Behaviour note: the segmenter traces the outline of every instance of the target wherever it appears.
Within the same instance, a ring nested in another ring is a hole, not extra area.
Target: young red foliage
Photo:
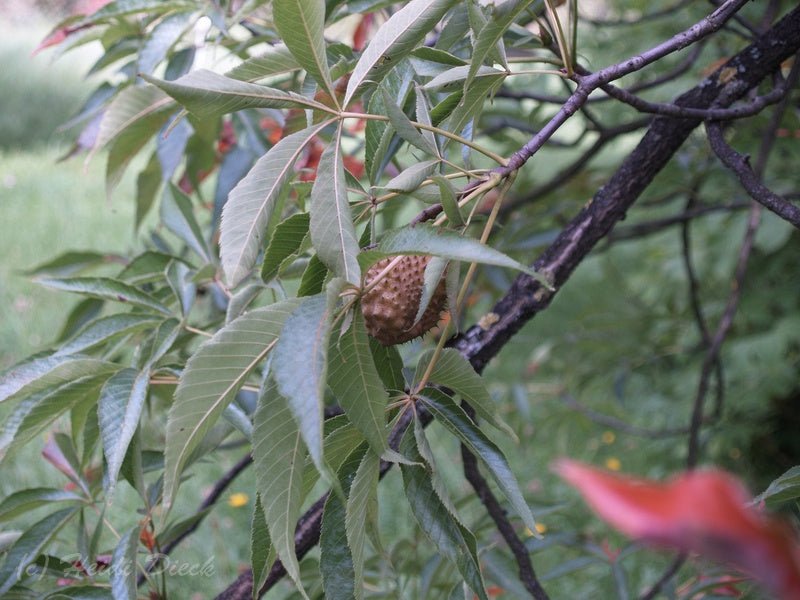
[[[787,523],[767,516],[750,505],[751,498],[738,480],[723,471],[705,470],[686,473],[666,483],[656,482],[609,473],[571,460],[557,462],[556,472],[579,490],[593,510],[617,529],[631,537],[662,546],[673,547],[736,566],[759,580],[781,600],[800,600],[800,548]]]

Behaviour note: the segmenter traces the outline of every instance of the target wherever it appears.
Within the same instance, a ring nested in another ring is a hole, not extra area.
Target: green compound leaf
[[[294,534],[303,498],[303,479],[305,451],[300,431],[287,401],[279,392],[278,386],[269,379],[265,384],[254,419],[253,454],[257,486],[263,507],[265,520],[272,546],[289,574],[304,597],[308,598],[300,580],[300,571],[295,549]]]
[[[488,600],[483,581],[477,556],[476,542],[473,534],[459,523],[442,502],[433,487],[428,473],[425,467],[400,464],[406,495],[413,514],[421,529],[435,545],[440,553],[455,565],[469,587],[482,600]],[[401,453],[422,465],[423,461],[417,449],[413,432],[407,431],[401,443]]]
[[[437,420],[441,423],[475,454],[488,470],[511,505],[514,511],[531,531],[536,531],[536,523],[528,505],[523,496],[518,483],[505,457],[497,446],[486,437],[463,410],[448,396],[433,388],[426,388],[420,395],[421,399]]]
[[[456,4],[458,0],[412,0],[394,14],[382,25],[360,57],[350,78],[344,100],[344,106],[348,105],[358,90],[370,82],[380,82],[386,73],[423,41],[426,35],[442,18],[450,8]]]
[[[169,412],[166,435],[164,491],[165,504],[168,508],[174,499],[180,480],[181,472],[194,451],[253,371],[275,344],[285,321],[297,305],[297,301],[290,300],[252,310],[229,323],[201,346],[189,360],[182,376]]]
[[[294,174],[294,164],[313,137],[321,130],[323,126],[315,126],[292,134],[282,139],[257,161],[250,171],[231,191],[222,213],[220,246],[221,250],[221,260],[228,286],[232,288],[239,284],[251,271],[263,246],[263,239],[278,199],[285,185]]]
[[[326,44],[323,36],[326,10],[325,0],[273,0],[273,14],[275,25],[282,40],[287,46],[299,63],[328,93],[333,98],[335,96],[326,55]]]

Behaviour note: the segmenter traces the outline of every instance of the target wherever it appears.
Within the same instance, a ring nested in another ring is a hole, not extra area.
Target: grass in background
[[[103,189],[102,160],[95,160],[86,171],[80,159],[64,163],[55,163],[60,150],[53,148],[41,148],[30,151],[0,154],[0,277],[0,302],[5,308],[3,318],[0,322],[0,369],[4,369],[28,355],[50,344],[58,333],[69,308],[79,300],[74,296],[45,289],[22,273],[68,250],[123,251],[135,242],[132,229],[133,207],[121,193],[113,202],[106,201]]]
[[[37,43],[47,33],[47,25],[35,23],[31,26],[20,27],[4,22],[0,16],[0,62],[3,66],[0,73],[0,151],[31,148],[66,137],[56,131],[81,105],[89,88],[82,79],[93,59],[91,50],[87,49],[59,59],[53,51],[45,51],[35,56],[31,55]]]
[[[44,288],[23,273],[71,249],[124,253],[138,243],[133,227],[133,176],[125,177],[109,202],[104,195],[104,156],[101,152],[86,166],[83,157],[57,162],[68,148],[69,136],[56,133],[56,128],[79,108],[90,87],[82,79],[94,59],[89,49],[54,60],[56,54],[49,50],[32,58],[31,51],[47,31],[48,25],[21,28],[5,22],[0,14],[0,59],[4,67],[0,72],[0,136],[0,306],[0,372],[29,355],[49,347],[59,333],[68,312],[81,298]],[[175,550],[167,569],[210,562],[210,571],[199,577],[168,575],[171,590],[180,590],[183,598],[201,599],[231,582],[248,559],[248,531],[254,498],[235,493],[252,491],[254,485],[252,471],[246,473],[235,483],[197,532]],[[0,481],[0,499],[17,490],[36,486],[63,487],[68,481],[40,457],[42,443],[33,442],[2,466]],[[223,454],[218,464],[208,466],[183,484],[172,519],[190,515],[218,478],[240,457],[241,450]],[[123,483],[107,513],[120,528],[132,526],[141,516],[134,512],[137,504],[133,490]],[[102,547],[113,547],[115,540],[104,534]],[[14,407],[0,406],[0,421]],[[44,514],[33,513],[28,526]]]

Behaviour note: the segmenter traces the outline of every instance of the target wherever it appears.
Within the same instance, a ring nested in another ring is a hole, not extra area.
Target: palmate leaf
[[[400,147],[400,141],[396,135],[390,123],[378,120],[369,120],[366,125],[364,134],[365,140],[365,168],[371,184],[377,184],[385,167]],[[381,87],[398,106],[404,106],[411,89],[413,70],[408,62],[404,60],[399,67],[387,73],[381,83]],[[383,94],[373,93],[369,101],[368,112],[372,114],[386,114],[387,110],[383,100]]]
[[[368,527],[374,527],[377,531],[377,492],[380,462],[378,455],[372,452],[366,452],[363,457],[350,487],[347,499],[345,520],[346,544],[349,550],[353,566],[353,573],[355,580],[355,594],[356,600],[360,600],[363,596],[363,577],[367,531]]]
[[[418,451],[422,458],[429,468],[429,474],[431,485],[440,500],[454,518],[463,524],[459,517],[457,510],[444,481],[427,437],[423,426],[419,419],[414,419],[414,435]]]
[[[86,296],[129,304],[167,315],[171,315],[170,310],[150,295],[133,286],[115,279],[99,277],[77,277],[64,279],[44,278],[36,280],[41,284],[54,289],[76,293]]]
[[[344,171],[342,151],[339,141],[341,137],[341,124],[334,139],[325,150],[320,158],[315,181],[311,192],[310,221],[310,231],[312,243],[320,259],[338,276],[355,285],[360,285],[361,273],[357,258],[359,252],[359,248],[347,195],[347,185]]]
[[[356,573],[352,554],[348,542],[345,524],[346,520],[346,505],[338,494],[330,493],[325,503],[321,526],[320,545],[321,552],[320,565],[326,600],[349,600],[360,596],[361,581]],[[349,455],[337,472],[337,478],[344,494],[349,495],[351,485],[363,457],[368,450],[365,446],[361,446]]]
[[[400,465],[406,494],[413,514],[421,529],[437,547],[438,551],[455,565],[469,587],[482,600],[488,600],[478,562],[475,536],[459,523],[457,519],[449,512],[438,496],[432,485],[431,480],[425,468],[421,466]],[[406,431],[400,449],[404,455],[422,464],[422,459],[416,447],[415,438],[411,431]]]
[[[297,213],[287,218],[276,226],[265,252],[261,272],[262,281],[268,282],[278,274],[285,261],[301,250],[308,235],[310,218],[308,213]]]
[[[283,138],[260,158],[246,176],[233,188],[223,209],[220,244],[222,264],[229,287],[234,287],[244,279],[252,268],[263,245],[262,239],[267,229],[273,210],[285,184],[294,173],[294,164],[306,146],[325,124],[305,129]]]
[[[182,11],[169,15],[155,26],[148,36],[138,55],[137,72],[152,74],[155,69],[166,57],[170,48],[177,42],[190,27],[193,13],[188,11]]]
[[[331,344],[328,380],[330,386],[351,422],[360,430],[374,452],[379,456],[388,450],[385,413],[388,397],[370,352],[366,326],[362,315],[358,310],[348,331],[337,340],[332,340]]]
[[[421,124],[431,127],[432,123],[428,100],[423,90],[419,86],[416,90],[416,104],[415,108],[417,121]],[[422,129],[420,133],[422,136],[434,150],[436,155],[439,155],[438,144],[435,134],[430,129]]]
[[[439,158],[415,163],[401,172],[390,180],[385,187],[388,190],[394,192],[411,192],[419,188],[422,183],[433,174],[440,162]]]
[[[477,118],[482,110],[488,96],[499,88],[505,78],[505,73],[495,75],[489,75],[477,78],[474,82],[463,94],[458,104],[452,111],[445,124],[451,132],[460,134],[470,121]],[[447,146],[452,138],[446,138],[443,142],[443,146]]]
[[[52,503],[59,503],[78,504],[82,502],[82,497],[74,492],[53,488],[39,488],[26,489],[13,493],[5,498],[0,505],[0,523],[8,521],[20,515]]]
[[[199,256],[207,263],[212,262],[212,254],[204,237],[194,214],[194,209],[191,200],[181,189],[169,182],[165,188],[161,203],[161,222],[184,242]]]
[[[385,389],[391,392],[403,392],[405,385],[405,381],[403,375],[403,361],[396,346],[385,346],[379,342],[374,338],[370,337],[369,342],[370,348],[375,366],[384,385]]]
[[[763,501],[769,506],[777,506],[782,503],[790,501],[800,497],[800,466],[796,466],[791,468],[782,475],[771,482],[767,489],[753,500],[753,503],[757,505]]]
[[[59,356],[79,353],[109,342],[120,337],[155,327],[162,319],[149,315],[121,313],[100,318],[87,323],[79,332],[68,341],[57,349],[53,356]]]
[[[410,144],[429,154],[433,155],[437,154],[435,143],[424,137],[425,133],[431,133],[427,131],[420,133],[400,107],[395,103],[387,91],[382,86],[380,89],[382,96],[386,113],[397,134]]]
[[[118,372],[107,381],[101,390],[98,405],[98,419],[106,462],[106,469],[104,473],[104,486],[107,497],[112,497],[121,466],[129,445],[137,429],[146,398],[149,384],[149,370],[141,371],[129,368]]]
[[[155,87],[143,86],[130,86],[123,89],[114,99],[104,113],[95,143],[94,149],[102,148],[121,133],[139,121],[156,114],[165,114],[174,109],[174,101],[162,91]]]
[[[83,251],[67,251],[54,258],[22,272],[25,275],[33,277],[44,275],[58,277],[66,277],[76,273],[93,267],[102,265],[113,259],[113,255],[101,252]]]
[[[426,388],[420,395],[421,400],[437,420],[441,423],[476,455],[490,473],[516,513],[530,531],[536,531],[536,524],[529,507],[523,496],[518,483],[505,457],[500,450],[472,421],[462,408],[455,403],[449,396],[433,388]]]
[[[119,365],[78,354],[66,356],[45,356],[33,357],[11,368],[0,377],[0,402],[8,401],[33,394],[45,390],[54,390],[62,385],[87,376],[101,376],[119,370]]]
[[[449,92],[462,86],[469,74],[470,67],[466,65],[454,67],[443,72],[433,78],[422,87],[427,90],[434,90],[444,92]],[[480,66],[473,77],[473,79],[486,77],[493,78],[504,77],[505,73],[494,68],[486,66]]]
[[[450,261],[437,257],[432,257],[425,269],[423,281],[423,286],[418,308],[413,324],[415,325],[421,320],[427,309],[433,296],[438,288],[448,266]]]
[[[273,46],[268,46],[263,53],[249,58],[225,73],[227,77],[238,80],[250,82],[265,78],[298,70],[301,68],[297,60],[293,55],[289,48],[284,45],[277,44]]]
[[[136,556],[139,539],[140,527],[136,525],[123,534],[112,554],[111,583],[112,592],[114,600],[137,600],[136,579],[137,575]]]
[[[164,491],[165,505],[169,507],[174,499],[180,479],[181,472],[192,453],[228,404],[232,400],[247,378],[274,345],[285,320],[297,305],[296,301],[290,300],[252,310],[228,324],[202,345],[189,360],[182,376],[169,412],[166,435]]]
[[[328,274],[328,269],[315,253],[310,259],[302,275],[297,294],[298,297],[312,296],[321,292],[326,278]]]
[[[320,103],[295,93],[256,84],[244,82],[221,75],[205,69],[199,69],[172,81],[166,81],[143,75],[142,77],[171,96],[199,118],[204,119],[248,108],[303,108],[316,109],[330,112],[331,109]]]
[[[254,418],[253,454],[257,486],[271,543],[282,563],[304,597],[308,598],[300,580],[300,572],[294,544],[294,534],[303,498],[303,480],[305,451],[300,430],[287,401],[280,393],[276,384],[270,379],[265,383]]]
[[[106,194],[109,199],[114,190],[121,180],[127,168],[133,159],[145,146],[164,126],[175,108],[174,102],[169,102],[163,109],[145,115],[131,123],[110,142],[106,166]]]
[[[18,582],[21,576],[25,571],[27,566],[31,564],[58,533],[63,526],[77,513],[78,508],[68,508],[48,515],[33,525],[20,536],[6,554],[5,561],[0,569],[0,595],[4,595]]]
[[[449,348],[443,350],[439,356],[430,374],[430,381],[449,388],[458,394],[471,405],[479,417],[483,419],[516,441],[517,437],[514,431],[498,415],[495,404],[488,390],[482,377],[475,371],[470,363],[456,350]],[[415,380],[419,381],[421,377],[427,370],[433,352],[428,352],[420,358],[416,371]]]
[[[273,0],[273,18],[280,37],[300,64],[333,99],[335,95],[332,83],[326,53],[326,44],[323,36],[326,12],[325,0]]]
[[[20,448],[35,438],[60,416],[83,402],[94,404],[104,382],[112,371],[107,371],[102,375],[91,375],[71,380],[64,384],[52,383],[52,388],[48,387],[26,398],[16,406],[13,412],[4,419],[2,430],[0,430],[0,462],[9,458]],[[114,370],[118,369],[119,365],[114,365]]]
[[[349,80],[343,104],[348,105],[358,91],[369,82],[380,82],[384,75],[415,48],[441,19],[450,8],[456,4],[458,0],[412,0],[394,14],[380,28],[362,54]]]
[[[406,227],[388,231],[379,242],[377,255],[381,253],[388,255],[403,254],[427,254],[449,259],[467,262],[474,262],[515,269],[524,272],[548,286],[546,279],[539,273],[495,249],[485,245],[472,238],[463,236],[454,231],[439,228],[429,225],[422,224],[412,227]]]
[[[253,572],[253,600],[258,600],[258,592],[262,587],[276,558],[277,554],[271,542],[260,494],[257,493],[251,525],[250,556],[251,567]]]
[[[517,0],[515,1],[508,1],[501,5],[496,7],[492,13],[492,17],[481,29],[474,44],[468,74],[464,82],[464,89],[468,90],[487,56],[494,50],[504,34],[518,16],[535,1],[541,5],[539,13],[543,7],[541,0]]]
[[[297,307],[286,320],[273,354],[271,369],[281,395],[287,399],[292,412],[300,428],[301,434],[315,465],[322,474],[326,472],[323,457],[323,417],[324,395],[327,379],[329,341],[334,308],[344,281],[337,278],[329,283],[326,292],[302,299]]]
[[[347,458],[359,445],[365,442],[363,435],[348,421],[346,416],[342,415],[325,421],[324,426],[325,431],[324,448],[325,463],[331,473],[336,473]],[[306,462],[303,479],[303,493],[306,497],[313,489],[320,478],[319,472],[314,464],[309,458]]]
[[[116,600],[106,588],[90,586],[73,586],[75,587],[62,588],[43,597],[41,596],[36,597],[37,600]],[[34,600],[31,598],[23,597],[15,600]]]
[[[124,16],[143,12],[154,13],[158,13],[167,12],[175,10],[185,10],[196,9],[196,3],[186,0],[117,0],[102,7],[95,12],[85,18],[83,22],[92,23],[97,23],[106,21]]]

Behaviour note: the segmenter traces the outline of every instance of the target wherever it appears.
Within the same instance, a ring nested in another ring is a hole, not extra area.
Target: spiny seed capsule
[[[447,299],[445,281],[443,277],[433,295],[428,306],[419,322],[413,324],[418,311],[423,289],[425,268],[430,260],[429,256],[402,255],[397,263],[362,299],[362,309],[368,333],[386,346],[398,344],[411,340],[424,334],[438,324]],[[391,257],[380,260],[370,267],[365,276],[365,286],[369,285],[396,257]]]

